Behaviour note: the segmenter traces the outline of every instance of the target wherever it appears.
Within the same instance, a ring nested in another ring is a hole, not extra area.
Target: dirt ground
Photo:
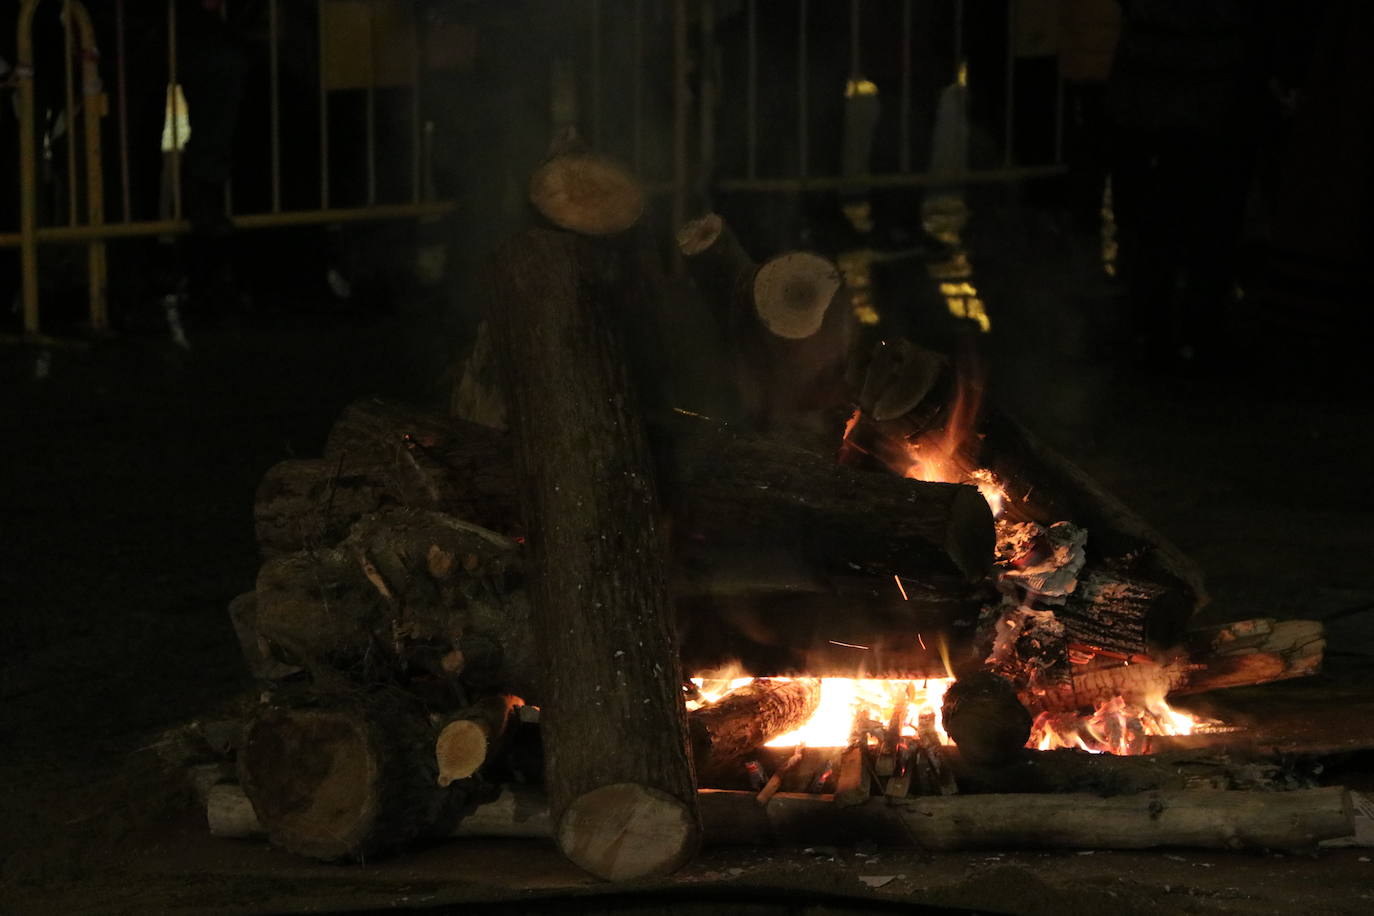
[[[260,913],[401,911],[461,904],[462,912],[855,913],[859,912],[1154,913],[1364,913],[1374,911],[1374,849],[1333,849],[1310,853],[1093,852],[932,854],[871,849],[710,850],[673,879],[640,888],[599,886],[539,843],[452,841],[360,867],[320,866],[255,843],[213,840],[185,788],[162,771],[147,746],[160,730],[229,704],[248,687],[225,608],[256,576],[251,510],[256,481],[278,459],[317,455],[330,422],[348,401],[373,392],[441,404],[448,392],[443,374],[460,326],[437,298],[407,297],[391,311],[319,309],[273,297],[262,287],[255,311],[192,333],[193,350],[181,352],[160,335],[128,335],[78,346],[0,348],[0,440],[5,444],[0,498],[0,911],[8,913]],[[1326,749],[1333,781],[1374,790],[1374,662],[1374,592],[1368,476],[1374,426],[1340,354],[1341,327],[1308,320],[1281,296],[1250,299],[1235,328],[1239,361],[1210,377],[1156,376],[1135,370],[1114,337],[1115,299],[1085,268],[1080,245],[1048,216],[1013,209],[990,214],[974,235],[978,282],[994,325],[985,342],[995,395],[1200,560],[1214,594],[1204,622],[1262,616],[1320,618],[1328,622],[1327,669],[1319,678],[1201,698],[1197,705],[1251,727],[1247,740],[1263,746]],[[880,303],[918,333],[950,321],[921,272],[898,264],[875,276]]]

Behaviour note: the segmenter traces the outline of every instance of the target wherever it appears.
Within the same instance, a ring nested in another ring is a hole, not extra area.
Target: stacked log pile
[[[969,678],[945,717],[963,756],[942,747],[930,721],[909,736],[896,718],[822,762],[801,748],[761,769],[762,745],[802,724],[819,703],[818,676],[926,677],[945,673],[952,659],[973,671],[997,646],[976,641],[979,610],[1014,592],[1025,630],[999,650],[1044,672],[1015,684],[1043,707],[1075,705],[1127,682],[1106,660],[1138,661],[1177,641],[1203,590],[1196,570],[1163,539],[1009,420],[993,414],[979,460],[1006,480],[1015,511],[999,528],[974,485],[905,479],[884,468],[886,453],[946,421],[950,366],[910,345],[892,348],[859,372],[848,304],[832,264],[796,251],[756,264],[718,216],[684,226],[678,245],[738,370],[739,414],[734,426],[665,407],[652,375],[653,310],[662,283],[638,230],[644,192],[625,169],[563,137],[530,183],[538,224],[497,246],[484,275],[489,318],[454,401],[480,423],[374,398],[348,407],[332,430],[321,458],[282,462],[263,477],[254,511],[264,562],[254,589],[230,608],[250,669],[273,688],[236,745],[238,778],[251,818],[224,785],[210,799],[223,824],[256,824],[280,846],[319,859],[358,859],[427,836],[537,829],[592,874],[615,880],[665,874],[687,862],[705,835],[764,829],[727,794],[700,794],[700,786],[750,779],[749,806],[793,812],[798,780],[840,804],[867,809],[875,787],[892,800],[1036,785],[1034,777],[995,775],[1022,762],[1024,716],[1015,688],[982,690]],[[1277,626],[1196,650],[1228,653],[1225,679],[1284,676],[1245,654],[1283,657],[1287,672],[1312,669],[1312,642]],[[768,679],[687,713],[683,676],[733,662]],[[500,790],[510,780],[543,782],[545,803],[537,817]],[[1051,624],[1033,624],[1055,576],[1062,580]],[[933,845],[977,843],[1010,834],[993,829],[976,837],[931,835]],[[1094,552],[1054,522],[1068,518],[1091,529]],[[1196,680],[1197,664],[1180,655],[1176,689]],[[1161,839],[1202,841],[1194,823]],[[838,464],[817,442],[833,451],[843,436],[849,460]],[[944,633],[945,654],[917,637]],[[913,808],[907,823],[941,812]]]

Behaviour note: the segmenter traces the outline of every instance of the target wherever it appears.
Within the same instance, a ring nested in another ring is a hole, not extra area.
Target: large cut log
[[[362,693],[301,698],[264,707],[249,721],[238,757],[239,778],[257,816],[273,843],[301,855],[324,860],[362,859],[442,829],[449,811],[462,801],[462,793],[439,788],[432,747],[433,731],[422,705],[394,688]]]
[[[644,209],[644,192],[640,180],[626,167],[610,157],[592,151],[569,127],[553,140],[545,160],[532,174],[528,187],[529,201],[538,214],[554,226],[590,236],[609,236],[624,232],[639,221]]]
[[[853,338],[853,316],[838,268],[830,260],[808,252],[784,252],[758,265],[746,253],[731,229],[718,214],[711,213],[685,224],[677,234],[679,248],[694,282],[716,317],[724,346],[735,360],[737,381],[747,416],[761,428],[785,427],[798,432],[810,425],[808,440],[827,435],[826,444],[837,443],[837,429],[831,426],[847,411],[844,378]]]
[[[943,699],[942,716],[945,729],[967,760],[980,765],[998,765],[1012,762],[1022,755],[1031,730],[1032,718],[1018,698],[1015,687],[1007,680],[995,674],[980,671],[961,677],[947,689]]]
[[[689,733],[699,782],[708,785],[714,774],[740,768],[746,759],[769,741],[799,728],[813,715],[820,701],[821,687],[819,679],[772,680],[759,678],[752,683],[732,691],[717,702],[693,711],[688,716]]]
[[[531,622],[550,683],[540,722],[545,745],[545,781],[555,818],[557,845],[575,863],[599,877],[616,880],[671,873],[689,860],[701,842],[693,773],[687,749],[684,707],[653,464],[617,330],[618,315],[642,304],[626,300],[638,287],[635,253],[620,245],[544,230],[527,230],[498,247],[487,266],[488,314],[503,369],[530,556]]]
[[[948,850],[986,848],[1085,849],[1134,849],[1172,847],[1311,850],[1323,840],[1353,836],[1356,828],[1350,792],[1342,786],[1281,792],[1155,791],[1106,798],[1084,793],[1039,795],[1017,794],[904,798],[875,798],[856,806],[843,806],[824,796],[777,792],[766,805],[759,805],[753,792],[707,789],[698,793],[707,844],[719,846],[786,846],[873,843],[886,847]],[[455,826],[450,836],[548,838],[552,831],[546,800],[535,791],[508,787],[493,801],[482,804]],[[216,810],[223,812],[212,824],[216,836],[258,836],[253,820],[243,814],[235,786],[220,786]]]
[[[757,805],[752,792],[703,790],[700,807],[708,841],[731,845],[778,845],[875,843],[881,846],[915,846],[929,850],[996,848],[1144,849],[1166,847],[1225,849],[1312,849],[1322,840],[1354,834],[1354,820],[1349,790],[1338,787],[1281,792],[1159,791],[1105,798],[1090,794],[1003,794],[872,799],[860,805],[845,807],[821,796],[778,793],[767,806]]]
[[[926,483],[842,466],[802,449],[754,437],[704,419],[674,413],[659,417],[652,426],[660,447],[659,476],[673,515],[674,558],[700,580],[724,557],[759,554],[760,549],[784,552],[810,573],[852,574],[858,570],[889,582],[894,574],[910,582],[939,581],[943,591],[958,586],[947,579],[980,580],[991,564],[993,534],[986,504],[972,486]],[[513,463],[508,439],[492,429],[382,399],[368,399],[347,407],[331,433],[325,448],[325,464],[346,455],[360,463],[385,467],[409,485],[396,502],[443,511],[507,534],[517,528]]]

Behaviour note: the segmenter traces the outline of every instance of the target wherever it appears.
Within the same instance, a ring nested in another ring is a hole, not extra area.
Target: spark
[[[909,601],[909,597],[898,575],[894,574],[893,578],[904,600]]]
[[[866,650],[870,648],[869,646],[854,644],[833,640],[828,640],[829,643],[839,646]]]

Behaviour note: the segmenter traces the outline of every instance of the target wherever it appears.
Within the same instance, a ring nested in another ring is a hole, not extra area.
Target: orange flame
[[[947,746],[953,743],[943,728],[942,701],[953,677],[917,679],[875,679],[821,678],[821,698],[816,712],[801,728],[766,742],[768,747],[794,747],[837,748],[849,746],[856,738],[875,744],[900,708],[901,735],[915,737],[922,717],[932,717],[939,740]],[[1039,750],[1067,748],[1125,756],[1150,753],[1150,737],[1193,734],[1217,723],[1172,709],[1161,696],[1133,705],[1119,696],[1098,706],[1092,715],[1042,712],[1034,721],[1027,747]],[[690,709],[712,704],[731,691],[753,682],[751,677],[737,676],[728,678],[692,677],[702,699],[688,703]]]

